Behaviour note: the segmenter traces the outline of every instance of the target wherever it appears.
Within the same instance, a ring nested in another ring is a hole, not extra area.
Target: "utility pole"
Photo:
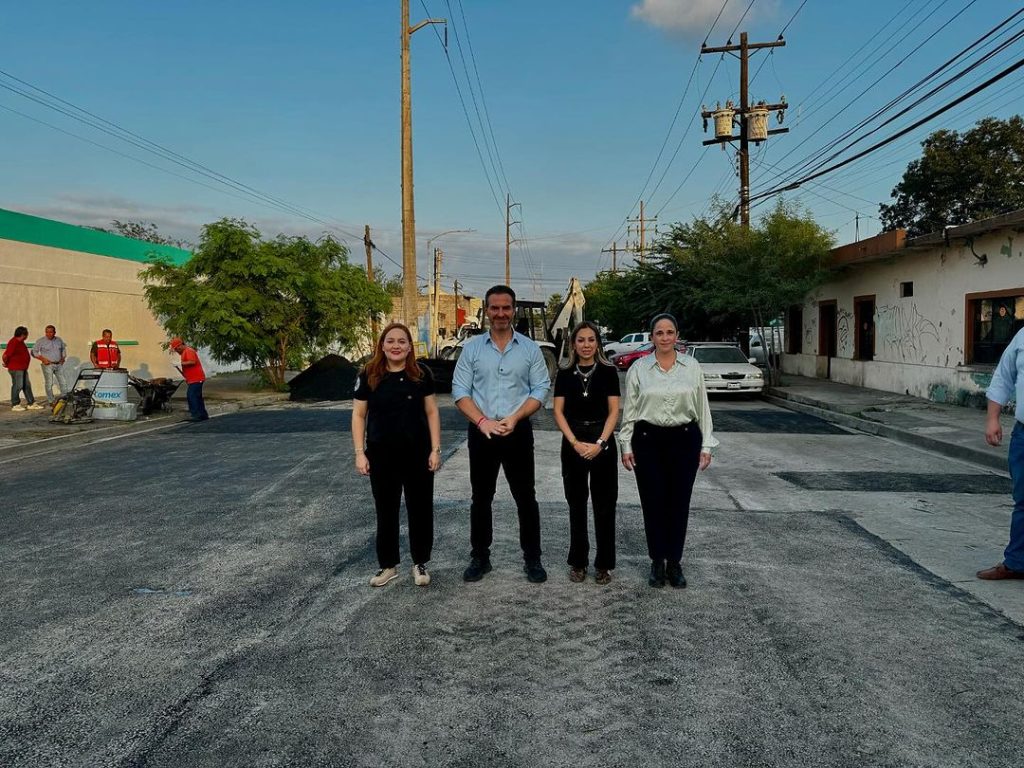
[[[650,218],[645,217],[645,201],[640,200],[640,215],[636,218],[626,220],[631,225],[628,229],[629,234],[634,231],[632,225],[636,225],[636,231],[638,235],[638,239],[635,243],[633,250],[637,257],[638,261],[642,264],[645,259],[646,245],[646,224],[649,222],[654,224],[657,220],[657,216]]]
[[[612,253],[612,270],[613,274],[617,273],[617,254],[618,250],[617,241],[612,243],[612,248],[608,249],[602,249],[601,253]]]
[[[364,243],[366,255],[367,271],[367,278],[370,283],[375,283],[375,278],[372,260],[372,252],[374,245],[370,236],[370,228],[368,224],[364,228]],[[375,347],[379,333],[378,321],[376,315],[371,316],[372,339]]]
[[[521,204],[517,202],[513,203],[511,200],[511,195],[507,193],[506,208],[506,234],[505,257],[505,285],[511,286],[510,263],[510,246],[513,241],[511,234],[511,228],[513,224],[517,224],[521,222],[511,220],[511,209],[519,205],[521,209]]]
[[[715,118],[715,139],[704,141],[703,145],[718,144],[739,140],[740,190],[739,212],[742,225],[749,228],[750,216],[749,141],[759,143],[771,135],[789,132],[784,128],[767,130],[768,112],[777,111],[778,121],[782,122],[784,111],[788,106],[784,97],[777,104],[768,104],[762,100],[752,107],[749,102],[748,79],[750,51],[785,46],[787,42],[781,37],[774,42],[760,43],[749,43],[747,33],[742,31],[739,45],[730,45],[715,47],[702,46],[701,53],[739,53],[740,65],[740,105],[736,110],[728,100],[725,108],[717,107],[714,111],[702,110],[706,130],[708,118]],[[740,136],[732,136],[732,127],[735,117],[739,118]]]
[[[456,329],[459,329],[459,319],[458,315],[459,305],[459,297],[461,285],[457,279],[456,279],[453,284],[455,307],[455,321],[454,321]]]
[[[440,296],[440,286],[441,266],[443,253],[440,248],[434,248],[433,281],[433,289],[432,306],[430,336],[430,347],[432,355],[436,357],[437,353],[437,343],[439,322],[438,318],[439,312],[438,304]]]
[[[401,0],[401,139],[403,259],[403,320],[413,333],[414,341],[417,336],[416,326],[417,314],[417,284],[413,174],[411,104],[411,72],[410,39],[412,34],[428,24],[446,23],[445,19],[426,19],[411,27],[410,20],[409,0]]]

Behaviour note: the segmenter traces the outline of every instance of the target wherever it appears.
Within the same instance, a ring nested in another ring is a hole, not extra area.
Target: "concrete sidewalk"
[[[923,399],[890,392],[846,385],[830,381],[783,374],[780,386],[766,388],[765,397],[769,402],[812,415],[840,425],[936,452],[948,457],[967,461],[1006,472],[1008,435],[1013,423],[1012,415],[1003,415],[1004,441],[1001,447],[990,447],[985,440],[985,412],[979,409],[936,403]]]
[[[7,403],[0,405],[0,462],[7,460],[49,452],[57,449],[86,444],[119,436],[169,426],[186,421],[189,415],[185,395],[186,390],[183,383],[172,397],[172,410],[139,417],[133,422],[102,420],[70,425],[49,422],[50,410],[13,412]],[[208,412],[213,416],[242,409],[286,402],[289,394],[254,388],[250,372],[236,372],[217,375],[207,380],[204,386],[204,396]],[[138,397],[133,388],[129,388],[129,400],[137,403]],[[45,405],[45,398],[37,395],[37,402]]]

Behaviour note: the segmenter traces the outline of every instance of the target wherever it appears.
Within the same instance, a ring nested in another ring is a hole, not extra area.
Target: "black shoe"
[[[657,560],[652,562],[649,579],[649,586],[657,588],[663,588],[666,583],[666,569],[664,561]]]
[[[465,582],[477,582],[481,580],[485,574],[489,573],[492,569],[489,559],[482,559],[476,556],[473,556],[469,565],[464,571],[463,578]]]
[[[687,583],[680,563],[669,563],[666,570],[668,583],[675,588],[685,588]]]
[[[547,579],[547,574],[539,559],[535,560],[527,560],[524,565],[524,571],[526,572],[528,581],[532,583],[544,583]]]

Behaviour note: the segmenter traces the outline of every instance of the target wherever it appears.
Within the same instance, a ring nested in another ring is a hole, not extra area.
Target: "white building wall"
[[[809,296],[803,308],[803,355],[784,355],[783,370],[788,373],[821,377],[825,375],[825,359],[818,356],[818,301],[837,300],[838,356],[831,361],[831,380],[943,401],[961,401],[984,390],[991,378],[991,366],[965,366],[966,318],[966,294],[1011,289],[1024,289],[1024,235],[1010,229],[976,238],[973,251],[988,256],[987,264],[980,264],[966,244],[919,251],[906,251],[895,257],[849,267]],[[875,345],[873,361],[854,360],[854,297],[875,296]],[[900,283],[913,281],[913,297],[900,298]]]

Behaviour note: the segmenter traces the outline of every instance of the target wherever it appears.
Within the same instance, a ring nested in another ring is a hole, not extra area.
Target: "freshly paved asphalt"
[[[443,409],[447,461],[437,478],[436,539],[430,588],[415,588],[403,562],[402,579],[376,591],[365,583],[376,567],[368,481],[353,474],[347,409],[291,406],[253,411],[4,465],[0,563],[0,766],[537,766],[988,766],[1010,763],[1023,752],[1024,628],[1011,610],[1001,613],[926,561],[936,532],[915,533],[917,521],[959,516],[968,505],[990,548],[975,553],[980,567],[998,553],[1007,491],[1004,477],[985,472],[980,495],[968,467],[759,403],[714,404],[723,448],[697,486],[685,563],[691,587],[684,591],[648,589],[642,524],[631,476],[621,472],[617,569],[610,587],[568,583],[563,565],[568,536],[550,414],[537,418],[537,468],[549,582],[531,586],[523,578],[514,513],[506,490],[495,500],[495,571],[477,585],[460,582],[468,551],[468,483],[462,419],[448,406]]]

